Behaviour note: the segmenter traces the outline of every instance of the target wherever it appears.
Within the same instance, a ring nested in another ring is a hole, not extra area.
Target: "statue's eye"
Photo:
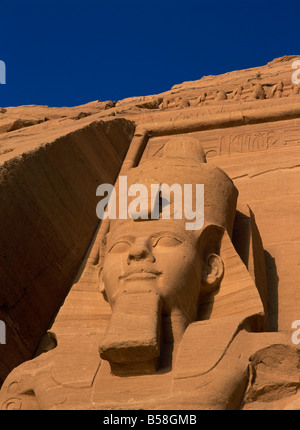
[[[162,236],[154,240],[153,247],[174,247],[179,245],[183,243],[182,242],[174,237],[170,236]]]
[[[118,242],[117,242],[110,248],[109,253],[120,253],[127,252],[129,249],[131,245],[130,246],[129,242],[124,241],[120,241]]]

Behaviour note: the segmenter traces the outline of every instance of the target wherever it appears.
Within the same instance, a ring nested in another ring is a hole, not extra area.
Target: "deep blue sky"
[[[228,1],[176,0],[105,0],[26,0],[0,0],[0,60],[5,61],[7,70],[7,85],[0,85],[0,107],[30,104],[42,104],[52,106],[73,106],[96,100],[118,100],[127,97],[160,93],[183,81],[200,79],[203,75],[218,74],[233,70],[263,65],[281,55],[300,54],[299,44],[300,26],[300,0],[292,0],[288,2],[274,0]]]

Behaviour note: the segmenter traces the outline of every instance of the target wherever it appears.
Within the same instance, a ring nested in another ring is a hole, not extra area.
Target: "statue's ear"
[[[224,274],[224,266],[223,261],[219,255],[221,243],[224,232],[224,228],[217,225],[207,225],[202,231],[199,237],[199,252],[201,259],[202,268],[201,281],[201,295],[212,294],[217,292]]]
[[[214,253],[210,253],[207,257],[202,271],[202,283],[206,286],[210,293],[215,292],[218,288],[223,277],[224,273],[224,266],[223,261],[219,255]]]

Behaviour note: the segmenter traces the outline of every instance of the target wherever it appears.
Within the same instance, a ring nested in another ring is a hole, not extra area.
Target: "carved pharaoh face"
[[[160,347],[165,344],[178,345],[188,324],[196,320],[198,316],[199,302],[203,295],[214,293],[219,285],[223,274],[223,263],[218,253],[225,224],[230,227],[235,208],[236,192],[230,179],[220,170],[205,164],[202,148],[195,139],[184,141],[180,138],[165,145],[163,169],[161,160],[146,160],[129,172],[127,185],[145,183],[156,184],[179,184],[183,190],[186,184],[204,184],[204,209],[207,226],[191,231],[186,229],[187,213],[180,217],[171,209],[181,205],[175,205],[170,194],[166,201],[161,198],[161,208],[168,203],[171,210],[171,218],[167,219],[163,216],[157,219],[141,216],[137,219],[123,219],[111,217],[104,250],[101,246],[100,287],[105,294],[112,308],[112,314],[107,331],[99,346],[100,357],[109,361],[114,372],[124,372],[126,363],[128,375],[132,368],[130,363],[144,363],[140,367],[140,373],[153,371],[153,363],[160,355]],[[120,195],[126,195],[119,181]],[[191,197],[192,203],[197,203],[197,198]],[[149,203],[145,210],[149,212]]]
[[[105,261],[103,269],[103,280],[107,297],[113,307],[118,296],[121,292],[133,290],[138,291],[149,289],[155,289],[163,300],[164,312],[168,313],[173,309],[178,309],[190,320],[195,318],[201,281],[201,260],[197,249],[196,238],[185,230],[183,224],[167,220],[139,222],[128,221],[116,227],[108,236],[107,240]]]

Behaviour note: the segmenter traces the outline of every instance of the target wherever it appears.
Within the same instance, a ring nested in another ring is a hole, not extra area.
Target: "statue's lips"
[[[139,271],[134,271],[127,273],[124,275],[120,277],[120,280],[126,281],[141,280],[151,280],[156,279],[163,273],[155,270],[148,271],[142,270]]]

